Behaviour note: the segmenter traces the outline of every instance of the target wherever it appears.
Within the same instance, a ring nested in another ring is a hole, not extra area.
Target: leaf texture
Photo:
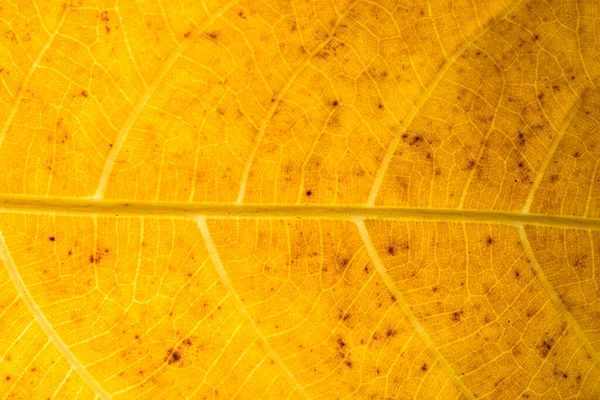
[[[426,399],[595,399],[600,397],[600,93],[600,6],[596,0],[194,1],[71,0],[46,2],[11,0],[0,3],[0,397],[4,399]]]

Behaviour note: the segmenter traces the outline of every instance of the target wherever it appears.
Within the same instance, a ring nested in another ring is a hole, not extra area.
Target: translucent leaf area
[[[0,399],[591,399],[600,399],[600,2],[596,0],[248,0],[240,1],[158,0],[5,0],[0,2]]]

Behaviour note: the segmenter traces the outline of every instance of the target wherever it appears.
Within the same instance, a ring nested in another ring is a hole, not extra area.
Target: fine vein
[[[2,144],[6,135],[10,128],[22,102],[30,82],[42,59],[48,50],[54,39],[65,21],[66,11],[65,11],[55,29],[31,66],[20,88],[16,98],[15,103],[0,133],[0,147]]]
[[[185,40],[172,52],[158,71],[153,80],[137,103],[119,132],[112,146],[104,166],[96,192],[93,197],[97,199],[103,198],[114,165],[129,132],[153,94],[181,55],[199,35],[217,20],[221,15],[235,4],[238,0],[235,0],[228,3],[217,13],[210,18],[200,27],[199,32]]]
[[[449,69],[453,66],[456,61],[476,40],[489,31],[492,25],[496,22],[505,19],[523,0],[519,0],[511,6],[506,9],[499,17],[491,21],[482,29],[477,31],[454,52],[446,61],[427,88],[420,96],[415,106],[407,116],[395,137],[392,141],[384,157],[381,165],[376,175],[368,200],[368,205],[374,205],[378,195],[385,176],[392,159],[400,142],[400,136],[407,131],[422,108],[431,97],[434,90],[442,80]]]

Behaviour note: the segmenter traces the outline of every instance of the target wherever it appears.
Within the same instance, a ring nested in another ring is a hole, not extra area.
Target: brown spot
[[[395,251],[393,246],[391,246],[388,248],[388,252],[390,255],[394,255]]]
[[[332,105],[335,107],[337,107],[339,103],[338,102],[336,99],[335,101],[333,101]]]
[[[184,38],[187,38],[191,36],[191,31],[187,31],[184,35]]]
[[[172,348],[171,350],[172,352],[168,361],[169,366],[170,365],[175,363],[181,360],[181,356],[179,352],[177,351],[172,351]]]
[[[397,333],[397,331],[392,329],[388,329],[386,333],[386,336],[389,337],[394,337]]]
[[[352,362],[350,361],[346,361],[345,364],[350,368],[352,368]]]
[[[87,98],[88,96],[88,92],[86,90],[82,90],[80,94],[82,94],[80,95]]]
[[[573,153],[573,157],[578,158],[579,158],[581,154],[579,154],[581,153],[577,151]]]
[[[486,241],[487,245],[489,246],[493,244],[493,239],[490,237],[488,237]]]
[[[461,318],[464,313],[463,311],[453,312],[452,320],[455,322],[460,322],[461,320]]]
[[[420,142],[423,140],[421,136],[415,136],[411,142],[408,144],[411,146]]]
[[[519,279],[520,277],[520,272],[517,270],[515,270],[514,273],[516,278]]]
[[[219,33],[217,32],[211,32],[207,33],[207,36],[214,40],[217,40],[219,36]]]
[[[309,196],[313,195],[312,194],[312,192],[313,191],[310,190],[306,191],[306,195]]]
[[[11,377],[10,376],[6,376],[5,380],[6,378],[6,382],[7,381],[11,380]]]
[[[343,340],[342,338],[338,338],[337,341],[337,343],[340,348],[341,349],[345,348],[346,344]]]
[[[554,344],[554,340],[552,339],[547,339],[543,341],[539,347],[540,351],[540,355],[545,358],[548,354],[549,352],[552,348]]]
[[[49,239],[51,241],[55,241],[55,237],[54,236],[50,236]]]
[[[422,372],[423,371],[427,371],[428,370],[428,366],[425,362],[421,367]]]

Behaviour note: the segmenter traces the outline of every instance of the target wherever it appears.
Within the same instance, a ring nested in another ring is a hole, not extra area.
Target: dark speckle
[[[167,357],[167,361],[169,365],[173,364],[181,360],[181,355],[177,350],[169,349],[168,352],[169,356]]]
[[[309,196],[313,195],[312,194],[312,192],[313,191],[310,190],[306,191],[306,195]]]
[[[6,376],[5,380],[6,378],[6,382],[7,381],[11,380],[11,377],[10,376]]]
[[[336,99],[335,101],[333,101],[332,105],[335,107],[337,107],[339,103],[338,102]]]
[[[428,366],[425,362],[421,367],[422,372],[423,371],[427,371],[428,370]]]
[[[573,153],[573,157],[578,158],[580,157],[580,153],[577,151]]]
[[[455,322],[460,322],[461,320],[461,318],[464,312],[462,311],[457,311],[459,312],[454,312],[452,316],[452,320]]]
[[[210,32],[206,34],[208,35],[207,36],[214,40],[217,40],[219,36],[218,32]]]
[[[493,239],[490,237],[488,237],[486,241],[487,245],[489,246],[493,244]]]
[[[393,246],[390,246],[388,249],[388,253],[391,255],[394,255],[395,254],[395,250]]]
[[[55,237],[54,236],[50,236],[49,239],[51,241],[55,241]]]
[[[551,349],[552,349],[554,342],[554,340],[552,339],[545,339],[539,347],[541,356],[545,358],[548,354]]]

